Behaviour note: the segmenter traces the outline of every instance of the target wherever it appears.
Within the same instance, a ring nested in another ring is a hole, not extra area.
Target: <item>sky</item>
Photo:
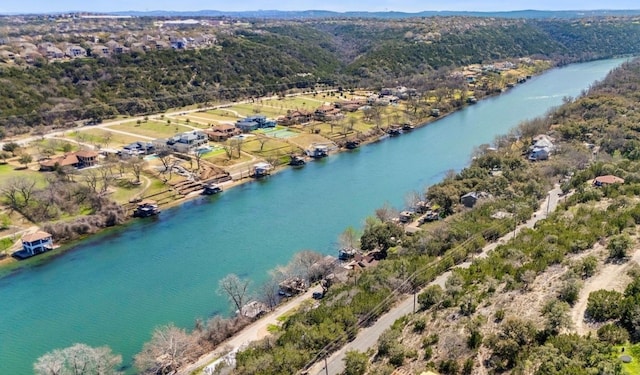
[[[210,10],[233,11],[260,10],[328,10],[341,12],[348,11],[391,11],[416,12],[428,10],[485,11],[498,11],[532,9],[541,10],[583,10],[606,9],[640,9],[640,3],[636,0],[509,0],[449,0],[445,1],[421,0],[369,0],[365,1],[339,0],[244,0],[238,1],[200,0],[39,0],[0,0],[0,14],[13,13],[45,13],[75,11],[100,12],[136,10],[137,11],[164,10],[181,11]]]

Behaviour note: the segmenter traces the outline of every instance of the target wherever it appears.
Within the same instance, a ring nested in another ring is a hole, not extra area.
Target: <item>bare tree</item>
[[[105,166],[97,169],[99,173],[101,180],[102,184],[100,193],[103,193],[107,191],[110,185],[112,180],[114,179],[112,170],[111,170],[110,166]]]
[[[164,169],[165,173],[169,168],[169,164],[171,159],[171,151],[167,148],[165,147],[158,150],[156,154],[163,165]]]
[[[262,302],[270,309],[276,307],[279,301],[279,282],[282,280],[278,280],[275,276],[272,276],[260,286],[259,291],[258,290],[260,301]]]
[[[407,209],[414,210],[418,207],[419,202],[423,201],[422,200],[422,196],[419,192],[414,190],[415,191],[411,191],[405,195],[405,205]]]
[[[196,171],[200,171],[202,157],[203,153],[196,150],[194,154],[194,158],[196,162]]]
[[[303,250],[295,254],[290,264],[292,265],[293,273],[301,277],[307,279],[311,279],[312,277],[311,273],[313,265],[319,262],[324,258],[322,254],[315,252],[311,250]]]
[[[375,210],[375,215],[383,222],[391,221],[390,220],[399,216],[398,210],[394,208],[387,202],[382,207]]]
[[[236,275],[232,273],[220,280],[219,283],[217,292],[221,295],[225,295],[238,311],[246,304],[248,297],[248,291],[250,283],[250,280],[246,279],[241,279]]]
[[[224,150],[228,160],[231,160],[233,157],[233,152],[234,148],[230,140],[222,144],[222,146]]]
[[[3,195],[12,209],[18,210],[29,205],[31,199],[35,191],[36,181],[32,179],[24,177],[16,177],[10,179],[3,187],[1,190]]]
[[[260,144],[260,152],[262,152],[265,144],[270,140],[270,138],[264,135],[259,135],[258,134],[257,139]]]
[[[142,351],[135,356],[134,361],[136,368],[143,374],[168,374],[173,373],[183,364],[189,360],[189,353],[194,349],[195,339],[184,330],[173,325],[169,324],[155,329],[150,341],[144,344]]]
[[[135,157],[136,158],[131,158],[128,162],[128,164],[135,178],[135,182],[138,183],[140,182],[140,177],[142,172],[146,166],[147,164],[145,160],[144,159]]]
[[[76,344],[72,346],[64,349],[57,349],[42,356],[34,363],[34,371],[36,375],[79,375],[90,374],[109,375],[122,374],[115,369],[120,366],[123,358],[119,355],[114,355],[109,347],[104,347],[94,348],[84,344]]]
[[[99,174],[97,170],[95,169],[89,169],[83,173],[84,180],[87,185],[93,192],[97,193],[98,191],[97,187],[100,180]]]
[[[233,139],[231,142],[234,148],[237,153],[237,158],[240,158],[243,144],[243,139]]]
[[[355,249],[359,248],[359,244],[360,234],[356,229],[351,226],[349,226],[339,235],[338,240],[338,244],[341,249]]]

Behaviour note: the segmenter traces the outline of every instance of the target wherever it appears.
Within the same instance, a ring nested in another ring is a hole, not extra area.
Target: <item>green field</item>
[[[117,148],[139,140],[141,140],[135,137],[108,131],[108,129],[88,129],[69,134],[70,137],[80,142],[93,144],[108,148]]]
[[[615,357],[618,358],[624,355],[629,355],[633,360],[629,363],[623,363],[622,366],[625,373],[629,375],[633,375],[640,374],[640,344],[631,345],[627,345],[619,346],[615,347],[616,351]],[[626,349],[622,352],[622,348]]]

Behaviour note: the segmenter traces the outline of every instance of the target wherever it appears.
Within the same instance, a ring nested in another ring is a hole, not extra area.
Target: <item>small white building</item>
[[[39,231],[34,233],[23,236],[21,240],[23,245],[23,249],[22,254],[26,257],[34,256],[34,255],[48,251],[53,249],[53,239],[51,234],[41,231]]]

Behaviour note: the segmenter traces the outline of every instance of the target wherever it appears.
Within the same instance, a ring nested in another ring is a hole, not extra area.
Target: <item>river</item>
[[[243,185],[216,196],[197,199],[165,211],[157,218],[136,221],[125,227],[105,232],[74,245],[61,255],[34,262],[0,279],[0,374],[29,374],[36,359],[46,352],[79,342],[94,346],[108,345],[129,364],[156,326],[171,322],[190,329],[197,317],[206,318],[216,313],[229,314],[230,307],[225,298],[216,294],[218,280],[231,272],[254,280],[254,285],[265,279],[268,270],[287,262],[295,252],[305,248],[336,255],[335,239],[348,226],[361,227],[364,218],[386,202],[401,209],[406,194],[438,182],[448,170],[459,170],[468,164],[473,147],[492,141],[496,135],[504,134],[521,122],[544,114],[567,96],[576,96],[621,63],[624,59],[612,59],[572,65],[549,71],[503,94],[468,107],[414,132],[310,163],[302,169],[289,169],[263,180]]]

